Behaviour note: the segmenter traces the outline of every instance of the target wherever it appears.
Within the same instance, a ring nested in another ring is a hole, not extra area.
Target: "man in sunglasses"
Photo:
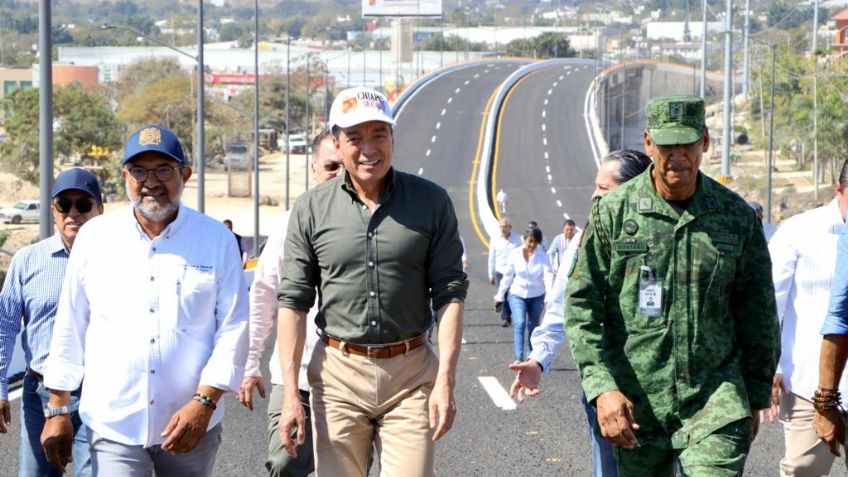
[[[221,439],[222,393],[239,389],[247,354],[247,296],[238,249],[230,231],[219,222],[181,204],[180,198],[185,182],[191,177],[179,140],[171,130],[150,125],[133,134],[126,143],[122,173],[131,205],[108,215],[90,225],[78,238],[61,294],[44,382],[51,391],[48,410],[57,416],[48,420],[41,438],[48,460],[57,468],[63,468],[69,459],[70,423],[62,408],[68,404],[68,391],[77,388],[84,377],[86,390],[80,402],[80,415],[90,430],[89,440],[93,472],[98,475],[210,476]]]
[[[671,476],[677,461],[684,475],[742,475],[749,448],[758,428],[757,411],[770,407],[772,380],[780,344],[769,253],[758,217],[742,198],[700,171],[701,159],[710,146],[703,99],[691,96],[672,96],[651,99],[646,106],[647,126],[643,134],[644,146],[653,163],[645,172],[596,201],[568,284],[565,329],[588,401],[597,408],[597,420],[602,435],[613,444],[619,476]]]
[[[276,288],[280,280],[280,264],[283,258],[283,245],[290,214],[287,210],[282,217],[282,227],[270,236],[259,259],[249,293],[250,313],[250,347],[244,378],[238,396],[239,402],[253,411],[253,390],[256,389],[261,397],[265,399],[265,390],[260,365],[266,342],[273,332],[278,312]],[[311,426],[307,425],[304,444],[298,448],[297,458],[292,458],[284,449],[278,432],[281,407],[283,398],[283,380],[276,343],[269,363],[272,388],[267,412],[269,420],[268,429],[269,438],[268,457],[265,465],[271,477],[282,476],[305,477],[314,471]],[[342,170],[342,164],[335,151],[332,134],[326,128],[316,135],[311,145],[313,156],[311,167],[313,181],[319,185],[339,175]],[[310,394],[306,376],[306,365],[318,338],[314,318],[318,308],[314,306],[308,315],[306,341],[303,353],[304,359],[300,368],[299,391],[302,404],[308,411]]]
[[[73,168],[58,174],[52,192],[51,208],[57,234],[22,249],[14,256],[0,296],[0,433],[6,434],[11,421],[7,373],[18,332],[23,328],[22,343],[27,366],[23,381],[21,400],[21,420],[19,476],[57,476],[62,474],[48,463],[39,439],[46,420],[45,411],[49,393],[43,382],[44,364],[49,352],[50,339],[57,305],[69,256],[80,228],[90,219],[101,214],[103,210],[100,187],[94,174],[81,168]],[[81,388],[77,386],[70,394],[67,411],[69,426],[72,432],[74,476],[91,476],[86,426],[81,422],[78,407]]]

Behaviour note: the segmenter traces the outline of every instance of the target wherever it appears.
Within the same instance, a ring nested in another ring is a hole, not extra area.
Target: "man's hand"
[[[200,442],[206,433],[208,425],[213,413],[212,408],[202,405],[199,401],[192,400],[185,405],[172,416],[161,435],[165,439],[160,448],[176,454],[188,453],[193,450]]]
[[[618,390],[605,392],[596,398],[598,424],[601,430],[602,436],[611,443],[620,447],[630,449],[634,448],[637,442],[634,431],[640,428],[633,416],[633,404]]]
[[[66,465],[72,461],[73,426],[69,414],[58,415],[46,420],[40,439],[45,455],[49,463],[56,468],[63,471]]]
[[[305,441],[305,413],[297,391],[292,394],[286,392],[284,387],[284,402],[282,406],[279,425],[279,432],[281,441],[288,454],[294,459],[297,459],[296,445],[302,445]],[[296,442],[292,439],[296,436]]]
[[[495,283],[495,281],[493,277],[489,277],[489,283],[490,285],[494,285]]]
[[[813,427],[818,435],[827,445],[832,455],[840,458],[839,446],[845,442],[845,422],[843,417],[839,408],[830,408],[822,412],[816,411],[813,418]]]
[[[438,377],[429,398],[429,424],[431,429],[435,429],[432,439],[435,443],[442,438],[452,427],[457,410],[454,399],[454,383],[449,380],[450,379]]]
[[[786,395],[787,391],[782,374],[776,374],[773,378],[771,401],[771,405],[768,410],[769,420],[772,424],[779,414],[780,393],[782,392]]]
[[[752,441],[756,439],[761,425],[765,420],[765,416],[767,412],[770,412],[770,409],[756,409],[752,408],[751,411]]]
[[[261,398],[265,400],[266,396],[264,381],[261,377],[246,377],[242,381],[239,392],[237,394],[237,398],[240,403],[252,411],[254,410],[253,403],[253,389],[256,388]]]
[[[10,404],[8,400],[4,400],[0,399],[0,433],[5,434],[11,424],[11,419]]]
[[[514,397],[517,393],[519,402],[523,402],[525,395],[530,396],[536,396],[540,392],[539,388],[541,377],[541,368],[538,362],[532,359],[528,359],[521,363],[508,365],[509,369],[516,372],[516,377],[510,388],[510,397]]]

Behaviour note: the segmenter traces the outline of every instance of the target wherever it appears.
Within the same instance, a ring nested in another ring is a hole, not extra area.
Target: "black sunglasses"
[[[133,166],[128,168],[128,171],[133,178],[138,182],[145,182],[148,178],[150,173],[153,172],[156,178],[161,182],[168,182],[173,178],[175,170],[183,168],[178,166],[170,166],[162,165],[164,166],[159,166],[153,169],[149,169],[138,166]]]
[[[68,214],[71,210],[73,206],[79,213],[84,214],[89,213],[92,209],[94,205],[93,201],[89,198],[81,198],[83,197],[75,199],[65,198],[59,198],[54,202],[54,206],[57,211],[63,214]]]

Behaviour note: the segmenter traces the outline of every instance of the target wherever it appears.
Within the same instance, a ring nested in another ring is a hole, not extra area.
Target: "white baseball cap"
[[[379,121],[394,125],[395,121],[392,116],[392,111],[384,95],[373,89],[365,87],[355,87],[341,91],[334,100],[330,110],[329,121],[328,125],[331,130],[335,127],[345,128],[371,121]]]

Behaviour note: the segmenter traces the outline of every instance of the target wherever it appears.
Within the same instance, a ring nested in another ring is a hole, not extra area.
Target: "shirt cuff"
[[[260,368],[259,363],[249,359],[245,367],[244,372],[244,377],[256,377],[263,378]]]
[[[0,400],[4,400],[8,401],[8,379],[0,379]]]
[[[548,349],[547,345],[542,344],[540,345],[534,346],[533,350],[529,353],[528,359],[532,359],[538,362],[542,367],[544,372],[548,374],[552,360],[552,356]]]
[[[80,387],[84,373],[84,365],[77,365],[52,359],[48,359],[45,366],[44,379],[44,386],[49,389],[63,391],[74,391]]]
[[[841,319],[833,315],[829,314],[826,318],[821,329],[820,333],[823,335],[844,335],[848,334],[848,323]]]
[[[223,391],[238,392],[245,374],[245,367],[233,365],[231,361],[228,363],[223,360],[216,360],[213,355],[201,373],[199,384],[203,385],[207,385]]]

